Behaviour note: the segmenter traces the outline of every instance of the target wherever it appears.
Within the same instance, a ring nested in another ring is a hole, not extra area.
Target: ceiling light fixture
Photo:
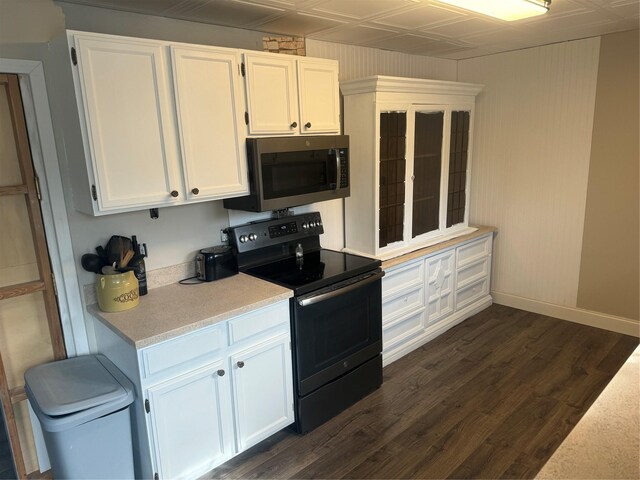
[[[539,15],[543,14],[548,12],[551,0],[438,0],[444,3],[508,21],[512,21]]]

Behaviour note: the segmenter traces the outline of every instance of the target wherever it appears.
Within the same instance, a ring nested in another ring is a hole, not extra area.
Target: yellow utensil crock
[[[96,290],[99,308],[105,312],[118,312],[130,309],[138,305],[139,301],[139,297],[138,282],[132,270],[124,273],[105,275],[97,274]]]

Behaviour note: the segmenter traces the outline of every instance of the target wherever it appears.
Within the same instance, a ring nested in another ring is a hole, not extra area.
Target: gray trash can
[[[49,363],[31,368],[25,372],[25,391],[41,424],[48,453],[55,479],[70,478],[81,479],[106,478],[134,478],[132,443],[129,405],[134,401],[134,386],[104,355],[87,355]]]

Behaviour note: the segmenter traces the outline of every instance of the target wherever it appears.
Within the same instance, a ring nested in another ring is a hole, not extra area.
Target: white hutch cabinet
[[[375,76],[340,83],[344,98],[344,133],[350,136],[351,196],[345,200],[346,247],[348,251],[383,258],[388,258],[473,231],[468,225],[469,197],[473,124],[474,97],[483,89],[480,85],[441,81],[381,76]]]

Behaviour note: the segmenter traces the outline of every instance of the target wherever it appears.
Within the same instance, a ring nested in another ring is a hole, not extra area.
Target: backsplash
[[[176,283],[180,280],[195,276],[195,262],[191,261],[175,265],[147,271],[147,285],[148,289],[152,289]],[[96,304],[97,298],[95,288],[95,283],[84,285],[83,290],[84,301],[86,306]]]

